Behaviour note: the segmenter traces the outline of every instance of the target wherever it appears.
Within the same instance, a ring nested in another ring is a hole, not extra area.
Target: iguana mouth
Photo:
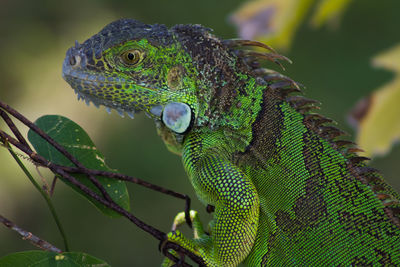
[[[64,71],[63,75],[64,79],[69,83],[74,90],[77,95],[78,100],[83,100],[89,106],[91,102],[95,107],[99,108],[102,104],[105,107],[107,112],[111,114],[111,109],[116,110],[118,114],[123,118],[125,112],[130,118],[134,118],[134,114],[139,111],[133,107],[139,104],[136,102],[132,102],[112,101],[112,94],[108,90],[112,88],[115,88],[116,82],[112,83],[108,82],[104,83],[95,78],[96,79],[91,79],[85,78],[85,74],[80,73],[80,74],[76,76],[67,74],[66,75]],[[104,88],[104,90],[100,89]]]
[[[98,109],[102,104],[106,109],[106,111],[110,114],[112,109],[116,110],[118,114],[123,118],[125,112],[129,117],[133,119],[135,113],[139,112],[130,106],[125,105],[102,98],[98,97],[98,95],[93,95],[84,91],[87,89],[81,90],[76,88],[82,88],[82,85],[87,88],[90,84],[93,88],[97,88],[98,84],[96,81],[84,80],[76,77],[70,76],[64,76],[65,80],[72,86],[74,90],[77,95],[78,100],[83,100],[89,106],[91,102]],[[76,87],[74,87],[73,84],[80,84]]]

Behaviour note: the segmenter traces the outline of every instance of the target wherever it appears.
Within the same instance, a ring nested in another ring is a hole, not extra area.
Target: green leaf
[[[350,116],[351,121],[358,126],[357,141],[361,148],[365,150],[364,156],[383,155],[387,153],[395,142],[400,139],[400,118],[399,120],[400,111],[400,43],[398,45],[380,54],[373,59],[373,66],[380,67],[394,72],[395,76],[393,80],[374,91],[369,97],[360,101],[352,112]]]
[[[106,267],[111,266],[103,261],[85,253],[79,252],[70,252],[60,253],[44,251],[25,251],[23,252],[19,252],[7,255],[1,258],[0,259],[0,266],[5,267],[17,267],[21,266],[28,267],[95,267]]]
[[[35,124],[62,146],[73,156],[87,168],[105,171],[115,171],[107,166],[102,155],[97,149],[92,141],[85,131],[77,124],[67,118],[56,115],[46,115],[38,119]],[[44,157],[48,160],[56,164],[73,167],[75,165],[63,155],[33,131],[29,129],[28,138],[38,154]],[[114,201],[124,209],[129,210],[129,195],[125,183],[122,181],[106,177],[96,176],[98,180],[104,187]],[[75,186],[62,178],[63,181],[75,190],[87,198],[101,211],[105,214],[112,217],[119,217],[119,214],[88,196]],[[76,179],[97,193],[101,194],[99,190],[90,182],[86,175],[80,174],[72,174]]]

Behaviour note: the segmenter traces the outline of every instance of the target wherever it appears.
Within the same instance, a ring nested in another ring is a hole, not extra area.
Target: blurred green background
[[[153,122],[140,113],[134,120],[120,118],[113,111],[112,115],[77,101],[74,93],[61,78],[61,64],[67,49],[77,40],[81,42],[115,19],[126,17],[134,18],[147,23],[161,23],[170,26],[180,23],[199,23],[214,29],[215,34],[224,38],[236,37],[236,30],[228,21],[228,15],[238,8],[243,1],[235,0],[206,0],[198,1],[178,0],[160,1],[152,0],[140,1],[104,0],[98,1],[2,0],[0,10],[0,100],[10,104],[33,121],[43,114],[58,114],[69,117],[85,129],[106,157],[108,165],[122,172],[191,196],[194,208],[205,214],[205,209],[198,202],[183,170],[180,158],[168,152],[156,134]],[[287,68],[286,74],[306,86],[305,92],[308,97],[320,100],[323,104],[321,113],[335,119],[344,130],[353,133],[346,121],[346,114],[359,99],[393,78],[393,73],[371,68],[370,58],[400,42],[400,0],[355,0],[344,14],[338,28],[332,30],[325,26],[317,30],[304,23],[297,32],[291,49],[285,54],[295,62]],[[101,214],[83,198],[59,182],[53,197],[54,203],[65,228],[73,251],[83,251],[105,260],[114,266],[158,266],[162,259],[156,240],[125,219],[110,219]],[[62,242],[55,225],[44,202],[5,149],[0,149],[0,214],[62,249]],[[132,212],[146,222],[167,232],[175,215],[184,208],[184,202],[129,184],[132,203]],[[387,180],[400,192],[400,146],[396,145],[386,157],[373,159],[372,165],[382,170]],[[0,226],[0,257],[8,253],[35,248],[7,228]],[[31,166],[32,172],[38,177],[36,170]],[[50,176],[42,170],[42,176]]]

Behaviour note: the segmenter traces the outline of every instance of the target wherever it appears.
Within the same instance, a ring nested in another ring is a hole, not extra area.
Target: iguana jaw
[[[135,112],[144,111],[153,118],[160,119],[162,108],[161,100],[166,98],[160,95],[161,91],[157,88],[151,88],[142,83],[137,83],[121,77],[113,75],[106,77],[103,72],[90,71],[87,67],[87,57],[80,47],[78,43],[74,47],[70,48],[67,52],[65,59],[63,63],[62,76],[70,85],[78,96],[78,99],[83,99],[89,105],[90,101],[97,107],[104,105],[109,113],[114,108],[122,117],[125,111],[132,119]]]

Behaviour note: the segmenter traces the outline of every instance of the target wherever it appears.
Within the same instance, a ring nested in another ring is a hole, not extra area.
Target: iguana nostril
[[[71,55],[69,58],[69,63],[71,66],[75,66],[79,64],[80,62],[80,56],[77,55],[73,56],[75,55]]]
[[[69,59],[70,66],[71,64],[72,66],[76,64],[76,61],[75,56],[70,56]]]

